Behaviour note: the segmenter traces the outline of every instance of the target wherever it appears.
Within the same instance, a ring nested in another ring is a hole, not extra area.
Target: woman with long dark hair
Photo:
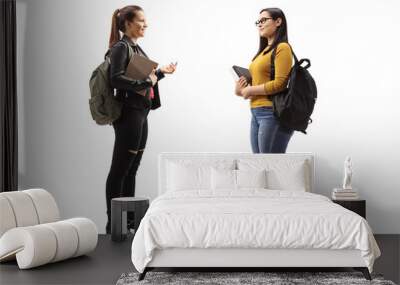
[[[117,197],[126,197],[135,195],[135,177],[145,148],[148,131],[147,117],[150,110],[160,107],[160,100],[157,82],[163,78],[165,74],[172,74],[176,68],[176,64],[170,64],[152,72],[148,77],[141,80],[135,80],[125,75],[125,71],[130,59],[129,55],[132,54],[129,49],[135,54],[148,57],[137,43],[139,38],[144,37],[147,25],[144,13],[142,7],[131,5],[115,11],[112,17],[112,26],[109,44],[110,52],[110,80],[112,87],[116,89],[116,96],[123,104],[121,115],[113,124],[115,135],[115,141],[111,166],[106,183],[106,195],[107,213],[108,219],[106,227],[106,233],[110,233],[111,210],[111,199]],[[120,33],[123,33],[122,39]]]
[[[245,99],[250,99],[250,105],[252,115],[250,137],[251,135],[251,145],[253,153],[285,153],[289,141],[294,131],[282,127],[274,116],[272,108],[272,101],[270,96],[281,91],[286,87],[292,65],[292,54],[291,49],[288,43],[287,26],[286,18],[283,12],[278,8],[267,8],[260,11],[259,18],[256,22],[259,31],[260,39],[260,43],[258,51],[251,63],[249,68],[252,78],[251,86],[247,84],[245,77],[241,77],[236,84],[235,91],[236,95],[241,96]],[[275,78],[271,79],[271,58],[272,52],[276,49],[274,64],[275,66]]]

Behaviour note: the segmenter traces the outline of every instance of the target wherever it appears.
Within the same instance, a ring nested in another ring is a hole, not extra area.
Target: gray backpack
[[[109,52],[105,56],[105,60],[93,71],[89,81],[90,93],[91,98],[89,100],[89,104],[90,110],[93,120],[95,120],[97,124],[102,125],[112,124],[116,120],[120,117],[122,108],[122,103],[116,100],[114,93],[114,88],[110,87],[109,76],[110,61]],[[133,55],[133,51],[129,44],[127,43],[129,55],[129,59]]]

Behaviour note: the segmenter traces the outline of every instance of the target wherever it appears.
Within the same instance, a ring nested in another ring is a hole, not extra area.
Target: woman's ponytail
[[[136,15],[138,11],[142,11],[144,10],[140,7],[135,5],[129,5],[131,6],[126,6],[120,9],[115,10],[112,17],[112,21],[111,32],[109,42],[109,48],[110,48],[116,43],[120,40],[120,31],[125,34],[125,22],[127,21],[132,22],[136,16]]]
[[[117,10],[115,10],[112,17],[112,21],[110,37],[109,42],[109,48],[111,48],[114,44],[120,40],[120,34],[118,25],[119,19],[118,20],[118,15],[120,11],[118,8]]]

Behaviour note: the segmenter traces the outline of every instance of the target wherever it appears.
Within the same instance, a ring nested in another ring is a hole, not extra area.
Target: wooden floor
[[[18,270],[16,262],[11,262],[0,264],[0,285],[17,284],[110,284],[115,284],[121,274],[125,272],[131,272],[135,270],[130,259],[131,241],[127,240],[123,242],[119,243],[112,242],[109,235],[99,235],[98,244],[96,250],[88,255],[62,261],[57,263],[49,264],[39,267],[27,270]]]
[[[0,264],[0,285],[17,284],[115,284],[119,277],[122,273],[135,271],[130,258],[131,239],[120,243],[115,243],[110,240],[110,236],[106,235],[100,235],[98,245],[95,251],[87,256],[80,257],[28,270],[19,270],[17,266],[16,262],[11,262]],[[384,274],[385,278],[393,281],[398,284],[400,277],[400,235],[376,235],[375,237],[383,254],[376,262],[374,268],[374,272]]]

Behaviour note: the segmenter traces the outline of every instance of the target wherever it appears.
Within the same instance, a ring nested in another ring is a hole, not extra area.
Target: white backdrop
[[[398,177],[400,158],[400,128],[398,71],[400,43],[396,29],[400,24],[398,1],[248,1],[217,1],[153,0],[149,1],[47,0],[17,0],[18,36],[19,167],[20,188],[42,187],[52,192],[58,202],[64,217],[86,216],[94,220],[102,233],[105,225],[105,182],[111,159],[114,135],[111,127],[97,126],[91,118],[88,107],[89,90],[88,81],[91,72],[101,61],[108,43],[112,12],[128,3],[143,6],[149,25],[146,37],[139,42],[150,57],[162,64],[179,61],[177,73],[159,82],[163,107],[149,114],[150,132],[147,146],[137,179],[137,196],[155,197],[157,192],[157,154],[167,151],[222,152],[250,152],[249,132],[250,116],[248,102],[233,95],[233,79],[229,68],[234,64],[247,66],[258,47],[258,35],[254,23],[260,10],[267,7],[280,7],[285,12],[288,22],[289,39],[298,57],[309,57],[312,63],[310,70],[317,83],[319,96],[308,135],[295,134],[288,148],[288,152],[313,152],[316,156],[317,193],[330,195],[331,189],[340,185],[343,175],[343,160],[351,154],[354,164],[353,184],[367,201],[367,218],[375,233],[400,233],[400,181]]]

